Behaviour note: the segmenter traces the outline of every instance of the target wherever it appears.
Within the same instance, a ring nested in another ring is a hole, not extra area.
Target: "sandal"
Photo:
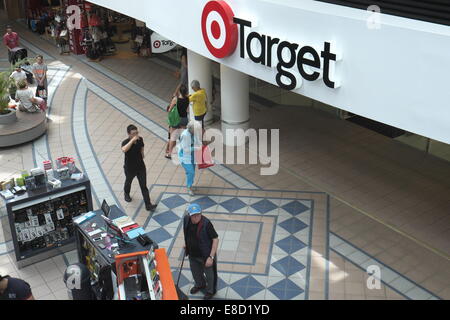
[[[165,157],[167,159],[172,160],[172,157],[171,156],[166,154]]]

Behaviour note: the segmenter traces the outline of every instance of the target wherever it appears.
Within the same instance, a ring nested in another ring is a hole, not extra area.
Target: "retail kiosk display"
[[[4,200],[9,223],[2,224],[7,239],[11,238],[12,242],[7,242],[8,249],[14,251],[18,267],[22,268],[29,265],[75,249],[75,243],[73,219],[93,209],[90,182],[75,166],[72,158],[73,166],[67,167],[67,163],[57,162],[55,170],[51,169],[51,163],[45,162],[44,167],[48,168],[47,172],[41,168],[32,169],[29,173],[23,171],[22,176],[0,184],[2,189],[1,194]]]
[[[88,213],[75,220],[75,226],[79,261],[87,266],[91,275],[91,285],[96,299],[101,300],[115,299],[124,300],[178,300],[167,256],[164,249],[158,249],[158,245],[149,238],[140,226],[133,221],[121,210],[115,205],[109,206],[104,200],[100,210]]]
[[[116,268],[118,291],[118,300],[162,300],[162,286],[160,281],[160,277],[156,269],[156,263],[154,250],[152,246],[149,251],[135,253],[116,256]]]

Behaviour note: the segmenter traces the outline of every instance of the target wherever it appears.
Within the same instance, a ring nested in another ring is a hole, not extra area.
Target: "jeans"
[[[135,177],[137,177],[143,197],[145,205],[151,205],[151,203],[149,193],[147,186],[146,167],[135,170],[127,170],[127,168],[125,168],[125,174],[126,178],[124,186],[124,190],[125,194],[130,195],[131,185]]]
[[[187,181],[187,188],[191,188],[194,182],[195,174],[195,164],[188,164],[182,163],[182,165],[185,170]]]

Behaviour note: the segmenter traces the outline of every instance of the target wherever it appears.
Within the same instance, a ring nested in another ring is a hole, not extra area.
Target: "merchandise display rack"
[[[55,188],[47,184],[37,189],[27,192],[22,195],[16,195],[13,199],[5,200],[5,207],[9,224],[4,222],[2,225],[5,235],[10,235],[12,241],[7,243],[7,249],[14,251],[19,269],[75,249],[75,228],[73,222],[73,218],[93,210],[90,181],[86,176],[78,180],[69,180],[61,181],[61,187]]]
[[[106,245],[106,240],[99,241],[95,241],[96,235],[91,237],[91,229],[102,229],[106,234],[108,231],[108,227],[102,217],[104,213],[101,209],[93,212],[95,215],[88,220],[79,224],[75,224],[75,234],[79,261],[87,267],[90,273],[92,288],[98,300],[101,300],[101,289],[99,286],[99,274],[105,267],[111,270],[111,275],[114,291],[117,291],[115,269],[115,258],[116,254],[128,254],[136,252],[148,251],[151,246],[157,247],[156,242],[149,245],[143,246],[135,239],[126,244],[117,247],[118,251],[114,252],[109,250],[105,247],[101,248],[101,245]],[[115,219],[126,216],[126,215],[116,204],[110,207],[109,219]],[[117,239],[112,238],[110,243],[118,243]],[[95,224],[95,228],[90,227]]]
[[[107,234],[111,233],[103,217],[104,210],[98,210],[93,212],[92,216],[80,223],[75,223],[75,231],[79,262],[86,266],[90,273],[91,287],[96,299],[101,301],[105,296],[119,298],[126,296],[118,282],[123,283],[124,279],[129,285],[130,276],[138,274],[143,275],[141,283],[149,279],[148,294],[141,297],[142,300],[174,300],[178,299],[167,255],[165,249],[160,249],[156,243],[150,239],[150,243],[143,245],[136,239],[129,240],[125,243],[120,243],[119,239],[107,236],[100,238],[100,233]],[[112,220],[127,216],[117,205],[111,205],[108,217]],[[113,295],[105,294],[101,284],[105,274],[109,274],[108,279],[112,285]],[[139,267],[127,266],[127,270],[123,269],[124,260]]]

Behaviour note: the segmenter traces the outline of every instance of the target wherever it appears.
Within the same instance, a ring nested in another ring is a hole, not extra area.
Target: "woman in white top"
[[[19,111],[32,113],[40,111],[40,105],[45,101],[41,98],[35,97],[34,92],[30,89],[28,87],[26,80],[23,80],[18,83],[18,89],[16,93],[16,102],[20,102]]]

